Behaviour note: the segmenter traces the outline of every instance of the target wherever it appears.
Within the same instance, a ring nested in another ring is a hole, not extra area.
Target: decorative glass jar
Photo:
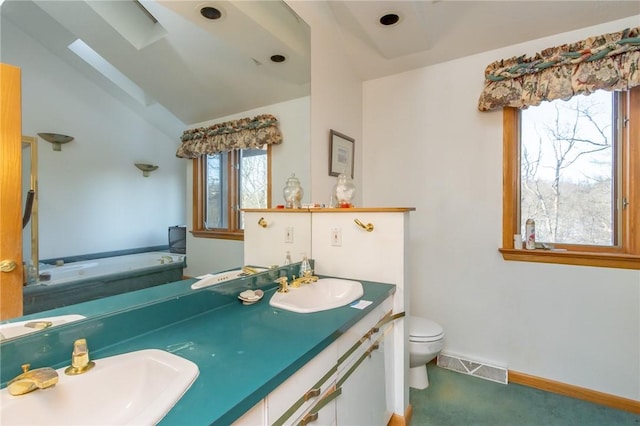
[[[304,193],[299,180],[293,172],[292,175],[287,179],[286,184],[283,190],[283,194],[285,201],[285,208],[301,208],[301,201]]]
[[[350,177],[344,173],[338,175],[336,184],[334,187],[334,194],[336,202],[337,203],[336,207],[346,208],[353,207],[351,202],[355,194],[356,188]]]

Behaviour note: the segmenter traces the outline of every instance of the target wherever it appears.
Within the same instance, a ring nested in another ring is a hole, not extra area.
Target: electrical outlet
[[[331,231],[331,245],[339,247],[342,243],[342,239],[341,230],[340,228],[332,228]]]
[[[285,228],[285,243],[291,243],[291,245],[294,241],[294,238],[293,233],[294,235],[294,231],[293,227],[290,226]]]

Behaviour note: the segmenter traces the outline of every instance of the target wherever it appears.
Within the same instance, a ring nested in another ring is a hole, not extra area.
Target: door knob
[[[17,266],[16,262],[12,260],[3,260],[1,261],[0,262],[0,271],[3,272],[10,272],[14,270]]]

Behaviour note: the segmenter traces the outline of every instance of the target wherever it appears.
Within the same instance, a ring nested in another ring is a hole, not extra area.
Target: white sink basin
[[[60,316],[40,318],[4,324],[0,324],[0,341],[6,339],[17,337],[39,331],[48,328],[86,318],[81,315],[70,314]]]
[[[243,277],[251,276],[241,269],[235,270],[213,274],[207,274],[197,278],[201,279],[191,285],[191,289],[198,289],[222,283],[231,280]],[[264,268],[250,268],[258,273],[268,270]]]
[[[19,396],[11,396],[6,388],[0,390],[0,418],[4,425],[152,425],[160,421],[189,388],[199,373],[197,365],[190,361],[165,351],[154,349],[148,349],[95,360],[95,367],[81,375],[69,376],[64,373],[65,368],[58,369],[59,381],[55,386]]]
[[[270,300],[270,306],[300,313],[309,313],[327,310],[347,305],[361,297],[364,294],[362,284],[357,281],[334,278],[321,278],[316,282],[309,284],[305,284],[298,288],[289,288],[289,292],[285,293],[276,292]]]

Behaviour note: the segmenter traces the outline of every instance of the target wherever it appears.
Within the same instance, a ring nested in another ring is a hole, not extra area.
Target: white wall
[[[312,1],[285,1],[311,28],[311,155],[311,201],[315,203],[328,203],[337,179],[329,175],[328,169],[330,129],[334,129],[355,139],[354,183],[357,189],[354,201],[355,206],[362,206],[362,150],[364,145],[362,134],[362,87],[361,80],[352,68],[346,55],[336,27],[335,20],[326,2]]]
[[[310,97],[305,97],[251,110],[205,122],[192,124],[188,128],[205,127],[221,122],[246,117],[252,117],[262,114],[272,114],[278,119],[280,130],[283,136],[282,144],[272,146],[272,203],[274,207],[279,204],[284,204],[282,191],[289,176],[294,172],[299,179],[304,191],[303,204],[310,201],[310,173],[309,169],[310,155],[310,137],[309,133],[310,125]],[[188,264],[184,275],[193,276],[198,276],[206,273],[215,272],[236,267],[243,264],[244,253],[242,241],[225,240],[204,238],[196,238],[188,231],[187,236],[187,250]],[[187,200],[187,215],[189,222],[188,230],[192,230],[192,194],[193,160],[183,160],[187,165],[186,182]]]
[[[274,171],[273,184],[273,200],[275,205],[281,197],[279,191],[284,185],[286,178],[293,171],[300,177],[305,193],[304,202],[328,203],[336,178],[328,175],[329,133],[331,128],[355,138],[355,183],[358,190],[354,201],[356,205],[362,205],[362,151],[364,144],[362,140],[362,83],[350,65],[335,27],[335,20],[325,2],[285,0],[287,4],[311,27],[311,87],[310,110],[310,133],[299,139],[310,143],[304,162],[300,163],[301,153],[292,153],[274,161],[273,168],[282,176],[278,178]],[[243,242],[195,238],[189,234],[187,241],[188,267],[185,271],[186,275],[194,276],[235,267],[243,262]],[[281,127],[289,121],[285,116],[270,107],[245,112],[237,116],[251,116],[265,112],[278,116]],[[187,173],[187,216],[191,222],[191,185],[192,173],[190,164]],[[306,174],[300,169],[293,170],[294,165],[308,167]],[[228,120],[233,117],[216,118],[215,122]],[[283,130],[286,139],[288,131]]]
[[[167,227],[185,223],[185,163],[175,157],[179,134],[172,138],[159,131],[117,100],[100,89],[73,68],[69,67],[9,22],[2,19],[2,61],[22,68],[22,94],[23,134],[35,137],[39,131],[74,135],[75,140],[63,146],[62,152],[54,152],[51,145],[43,140],[38,143],[39,166],[40,258],[50,258],[168,244]],[[137,162],[156,164],[160,167],[147,178],[133,165]]]
[[[367,82],[364,86],[364,203],[368,206],[415,206],[418,210],[411,215],[410,273],[412,313],[430,318],[442,324],[446,334],[445,352],[534,375],[640,401],[640,271],[503,261],[499,251],[502,235],[502,112],[480,113],[476,103],[482,89],[485,66],[495,60],[523,54],[530,55],[545,48],[637,25],[639,16],[628,19],[529,42]]]

